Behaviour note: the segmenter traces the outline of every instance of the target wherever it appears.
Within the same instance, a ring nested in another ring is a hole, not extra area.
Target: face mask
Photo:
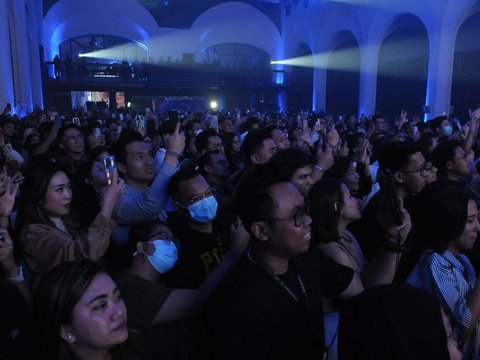
[[[195,203],[189,206],[188,209],[189,210],[191,219],[203,223],[207,223],[211,221],[215,218],[218,205],[215,197],[211,196],[202,199],[202,200]]]
[[[444,134],[448,136],[452,135],[453,131],[453,129],[451,125],[447,125],[443,127],[444,133]]]
[[[147,255],[147,257],[153,267],[160,273],[164,273],[171,269],[175,264],[178,258],[178,251],[176,246],[173,241],[159,239],[149,242],[154,244],[155,250],[152,255]]]

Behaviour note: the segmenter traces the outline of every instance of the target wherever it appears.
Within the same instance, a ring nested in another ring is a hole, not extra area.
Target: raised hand
[[[103,201],[102,208],[100,212],[103,216],[107,218],[111,218],[114,206],[122,194],[125,187],[125,183],[123,179],[119,178],[117,169],[115,169],[112,176],[112,181],[111,185],[103,188],[103,197],[102,195]]]
[[[169,134],[165,136],[164,140],[166,149],[171,151],[175,153],[182,154],[184,150],[185,146],[185,136],[184,134],[180,132],[180,123],[179,121],[176,125],[174,130],[172,134]]]
[[[16,195],[19,187],[20,183],[15,183],[13,178],[8,177],[6,180],[6,187],[4,193],[0,197],[0,217],[8,217],[13,209],[15,202]]]
[[[248,245],[250,240],[250,236],[244,227],[239,217],[238,216],[234,223],[230,226],[231,246],[229,250],[234,256],[240,257],[245,251]]]

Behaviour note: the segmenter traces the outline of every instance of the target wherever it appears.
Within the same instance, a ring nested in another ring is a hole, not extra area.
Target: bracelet
[[[327,172],[326,171],[326,169],[325,169],[319,165],[315,164],[317,165],[313,165],[315,166],[313,167],[323,173]]]
[[[171,156],[176,157],[178,160],[179,156],[180,158],[182,154],[176,152],[171,150],[167,150],[166,152],[166,156],[170,155]]]
[[[24,282],[25,278],[24,280],[23,268],[24,267],[20,266],[18,267],[19,275],[18,275],[14,277],[5,277],[5,280],[10,283],[14,284],[18,284]]]
[[[405,254],[408,250],[408,248],[402,245],[393,244],[390,242],[385,242],[383,245],[384,249],[389,252]]]

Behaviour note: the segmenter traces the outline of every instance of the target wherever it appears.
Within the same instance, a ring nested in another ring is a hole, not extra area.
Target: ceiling
[[[212,7],[230,1],[222,0],[136,0],[150,12],[155,19],[159,27],[166,27],[171,28],[186,29],[190,28],[195,20],[204,12]],[[281,33],[281,2],[284,0],[235,0],[235,1],[248,4],[256,8],[267,16],[275,25]],[[43,0],[44,15],[60,0]]]

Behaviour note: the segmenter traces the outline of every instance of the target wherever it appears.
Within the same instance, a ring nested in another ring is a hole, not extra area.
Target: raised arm
[[[213,290],[227,272],[231,270],[238,260],[243,254],[248,244],[250,237],[238,218],[235,223],[231,225],[230,233],[232,241],[232,245],[225,255],[223,260],[216,268],[203,282],[199,288],[195,290],[187,289],[175,289],[166,300],[153,321],[153,324],[181,320],[194,315],[198,313]]]

